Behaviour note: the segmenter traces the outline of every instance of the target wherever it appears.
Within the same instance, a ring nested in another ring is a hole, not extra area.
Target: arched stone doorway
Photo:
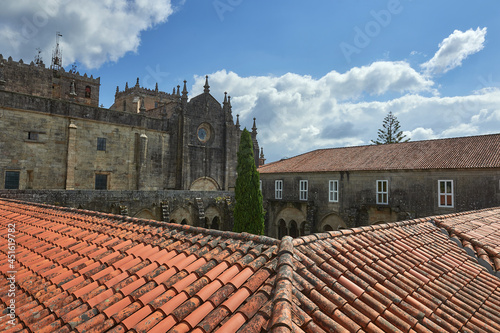
[[[201,177],[192,182],[192,183],[189,189],[191,191],[216,191],[220,190],[220,188],[218,184],[213,178],[207,177]]]

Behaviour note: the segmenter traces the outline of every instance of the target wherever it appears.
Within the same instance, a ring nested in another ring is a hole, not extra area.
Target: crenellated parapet
[[[170,104],[180,102],[179,85],[176,91],[175,86],[172,93],[163,92],[158,89],[158,84],[156,84],[155,89],[151,89],[140,86],[139,79],[138,77],[136,83],[134,86],[129,87],[128,82],[125,85],[124,90],[120,90],[119,86],[116,88],[114,104],[110,108],[110,109],[133,113],[149,112],[156,109],[155,113],[164,106]]]
[[[99,106],[99,100],[100,78],[94,78],[93,75],[88,76],[86,73],[81,76],[79,72],[65,71],[63,67],[56,70],[46,67],[43,61],[26,63],[21,59],[15,62],[10,55],[7,60],[0,53],[0,61],[1,73],[3,80],[3,90],[22,93],[30,95],[48,98],[67,100],[78,103],[94,106]]]

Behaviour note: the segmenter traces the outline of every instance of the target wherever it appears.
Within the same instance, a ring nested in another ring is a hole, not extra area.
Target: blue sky
[[[158,1],[148,0],[80,1],[62,0],[20,0],[4,4],[0,16],[0,54],[31,62],[39,46],[45,62],[49,64],[57,30],[62,33],[63,63],[67,70],[76,61],[78,71],[101,77],[101,102],[106,108],[112,104],[117,85],[122,90],[127,82],[133,85],[138,76],[142,85],[152,89],[157,81],[160,89],[169,92],[185,79],[191,97],[203,91],[204,75],[209,75],[212,95],[222,102],[224,90],[232,96],[233,114],[240,114],[243,126],[251,127],[253,117],[257,118],[259,140],[269,162],[319,148],[369,144],[376,136],[386,114],[391,111],[397,116],[405,133],[414,140],[498,133],[500,126],[500,69],[498,62],[500,51],[500,4],[496,1],[444,1],[412,0],[366,1],[356,0],[316,1],[311,4],[305,1],[215,0]]]

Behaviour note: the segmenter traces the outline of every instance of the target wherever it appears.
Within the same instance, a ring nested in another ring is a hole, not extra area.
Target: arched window
[[[325,224],[323,228],[323,231],[333,231],[333,229],[329,224]]]
[[[220,220],[218,216],[215,216],[212,221],[211,228],[213,229],[220,230]]]
[[[299,236],[304,236],[305,234],[306,221],[303,221],[300,225]]]
[[[280,239],[285,236],[289,234],[288,233],[285,221],[281,219],[280,219],[278,223],[278,239]]]
[[[289,235],[294,238],[298,237],[299,235],[298,227],[296,222],[293,220],[291,221],[290,222],[290,230]]]
[[[91,87],[87,85],[85,88],[85,96],[86,98],[90,98],[91,96]]]
[[[183,219],[181,223],[181,225],[187,225],[188,224],[186,219]]]

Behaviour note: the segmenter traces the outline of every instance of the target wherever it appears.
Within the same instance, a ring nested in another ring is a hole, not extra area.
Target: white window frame
[[[454,206],[454,191],[453,180],[438,180],[438,206],[440,207],[453,208]],[[448,193],[447,186],[449,183],[450,185],[451,191],[449,192]],[[444,192],[442,192],[441,185],[442,184],[444,184]],[[441,198],[443,197],[444,199],[444,204],[442,204]],[[448,202],[449,202],[448,198],[450,198],[451,203],[449,205]]]
[[[300,180],[299,183],[299,199],[303,201],[309,200],[308,199],[308,181],[306,180]]]
[[[338,180],[329,180],[329,202],[338,202]]]
[[[388,192],[388,180],[377,180],[376,183],[376,203],[379,204],[388,204],[389,193]],[[379,189],[379,184],[383,184],[381,185],[382,187],[380,191]]]
[[[282,199],[283,189],[283,180],[276,180],[275,183],[275,199]]]

